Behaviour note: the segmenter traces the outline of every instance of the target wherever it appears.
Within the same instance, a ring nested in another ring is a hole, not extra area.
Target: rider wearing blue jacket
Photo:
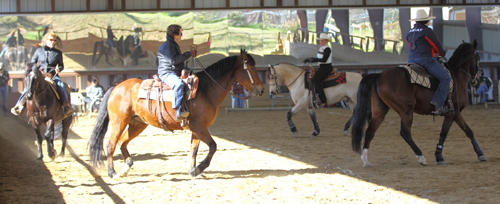
[[[172,108],[176,110],[177,117],[177,121],[180,122],[184,118],[188,116],[189,112],[185,111],[181,111],[181,103],[183,96],[183,91],[184,85],[180,77],[182,70],[186,68],[184,62],[190,57],[196,57],[196,50],[192,50],[184,53],[182,53],[178,44],[181,40],[182,36],[182,27],[179,25],[173,24],[167,27],[167,34],[166,41],[160,47],[158,51],[158,76],[161,81],[165,83],[173,89],[174,93],[172,97]]]
[[[406,36],[406,40],[410,48],[410,52],[408,60],[409,63],[416,63],[422,65],[427,71],[427,72],[435,77],[439,80],[439,84],[431,102],[435,107],[435,115],[442,115],[448,113],[452,107],[449,108],[444,106],[448,96],[449,89],[451,78],[449,74],[437,59],[438,55],[445,57],[446,52],[437,38],[432,29],[427,26],[430,20],[434,19],[434,16],[429,17],[423,8],[417,11],[417,18],[410,21],[416,21],[413,27]]]

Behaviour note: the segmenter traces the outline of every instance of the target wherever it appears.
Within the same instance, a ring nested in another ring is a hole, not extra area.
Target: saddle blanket
[[[48,77],[46,77],[44,78],[46,82],[48,82],[49,85],[54,92],[56,96],[57,99],[60,100],[60,97],[58,92],[57,89],[55,82],[50,78]]]
[[[335,86],[341,84],[346,83],[346,73],[344,72],[331,72],[324,80],[323,78],[322,84],[324,89]],[[310,72],[308,71],[307,70],[304,76],[305,86],[306,89],[310,88],[309,87],[309,80],[308,80]]]
[[[410,83],[414,84],[418,84],[426,88],[428,88],[434,91],[436,91],[439,84],[439,80],[433,76],[429,75],[425,69],[419,65],[413,64],[409,64],[405,65],[401,65],[397,67],[401,68],[406,71],[407,75],[410,80]],[[452,93],[453,89],[453,79],[451,79],[449,89],[449,93]],[[451,77],[451,75],[448,69],[444,69],[449,73]]]

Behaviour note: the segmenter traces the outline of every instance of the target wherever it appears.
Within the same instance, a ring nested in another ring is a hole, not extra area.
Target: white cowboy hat
[[[419,9],[418,11],[417,9],[417,14],[415,19],[410,19],[410,21],[426,21],[431,20],[437,18],[434,16],[428,16],[427,12],[423,9]]]
[[[327,33],[321,33],[318,39],[321,40],[325,40],[330,41],[331,39],[328,35]]]

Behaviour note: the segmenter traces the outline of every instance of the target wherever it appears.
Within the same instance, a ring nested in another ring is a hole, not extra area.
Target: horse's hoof
[[[447,164],[443,161],[439,161],[438,163],[437,161],[437,165],[443,165],[443,166]]]
[[[364,163],[362,167],[364,168],[369,167],[371,167],[371,164],[369,163]]]
[[[423,161],[418,163],[423,166],[428,166],[428,162],[427,161]]]
[[[130,168],[128,167],[126,167],[122,169],[120,173],[120,176],[125,177],[127,176],[130,170]]]
[[[115,178],[120,178],[120,175],[115,172],[112,173],[107,175],[109,176],[109,177],[114,179]]]
[[[190,172],[190,175],[193,177],[195,177],[200,174],[201,174],[201,170],[198,168],[197,167],[193,168]]]
[[[54,161],[57,155],[57,151],[55,150],[53,150],[53,152],[52,156],[50,156],[51,161]]]
[[[43,162],[43,158],[41,157],[39,158],[37,158],[36,163],[38,163]]]
[[[66,153],[60,153],[57,158],[64,158],[65,154]]]
[[[349,131],[348,130],[344,130],[343,133],[343,134],[347,136],[348,134],[349,136]]]
[[[293,133],[294,137],[296,138],[298,134],[298,132],[296,131],[294,132]]]
[[[316,138],[318,136],[314,134],[313,134],[309,137],[312,138]]]
[[[486,158],[484,155],[482,155],[478,157],[478,160],[483,162],[488,160]]]

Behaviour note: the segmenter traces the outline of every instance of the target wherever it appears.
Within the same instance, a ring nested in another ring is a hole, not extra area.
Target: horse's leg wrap
[[[296,138],[298,132],[292,120],[292,118],[293,114],[291,110],[287,113],[287,121],[290,129]]]
[[[438,144],[436,148],[435,154],[435,158],[438,165],[446,165],[446,162],[445,164],[444,159],[442,155],[443,147],[443,146],[444,145]]]

